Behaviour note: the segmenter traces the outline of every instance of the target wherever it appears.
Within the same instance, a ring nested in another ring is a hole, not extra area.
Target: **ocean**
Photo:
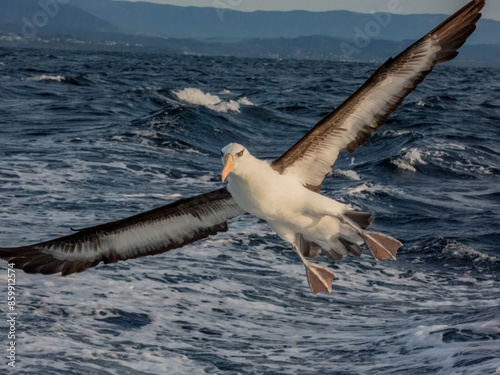
[[[335,264],[322,257],[315,259],[332,268],[337,275],[331,294],[311,295],[303,266],[288,244],[278,238],[264,221],[247,214],[229,222],[229,231],[164,254],[96,267],[67,277],[34,275],[16,271],[16,369],[7,366],[8,324],[3,317],[1,373],[52,374],[499,374],[500,362],[500,69],[446,65],[439,66],[365,145],[351,154],[341,154],[321,193],[376,215],[373,229],[393,236],[404,243],[396,261],[375,261],[366,250],[361,258],[350,256]],[[107,52],[89,52],[0,48],[0,247],[12,247],[35,243],[71,233],[71,228],[82,228],[120,219],[186,197],[220,188],[220,148],[233,141],[245,145],[254,156],[270,160],[279,156],[362,84],[380,64]],[[0,262],[0,312],[7,314],[7,263]]]

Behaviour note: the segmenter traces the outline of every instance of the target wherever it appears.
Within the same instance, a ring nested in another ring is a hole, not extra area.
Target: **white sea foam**
[[[397,159],[392,161],[393,164],[399,168],[411,171],[416,172],[415,166],[419,164],[424,165],[427,163],[422,159],[421,151],[416,148],[411,148],[401,157]]]
[[[252,106],[255,104],[253,103],[249,100],[248,99],[247,97],[243,97],[239,99],[238,100],[237,102],[243,105],[247,105]]]
[[[474,262],[489,262],[493,263],[497,261],[497,258],[488,255],[478,251],[467,245],[454,241],[446,245],[442,252],[443,255],[464,260],[470,260]]]
[[[366,195],[373,194],[379,191],[383,190],[383,188],[382,187],[378,185],[374,185],[370,183],[364,183],[364,184],[348,190],[348,194],[351,195]]]
[[[477,358],[481,350],[488,350],[487,348],[493,344],[490,340],[473,339],[470,335],[471,332],[480,337],[494,336],[500,334],[500,329],[498,326],[499,320],[486,321],[486,322],[451,325],[440,324],[438,325],[420,325],[402,332],[398,336],[396,340],[407,352],[410,352],[413,359],[422,363],[436,363],[436,368],[441,368],[441,370],[454,368],[458,362],[466,360],[473,360]],[[476,367],[477,373],[486,373],[500,364],[500,359],[491,358],[482,363],[482,371],[479,370],[479,366]],[[445,335],[456,335],[460,339],[454,340],[445,340]],[[463,343],[461,337],[468,338]],[[471,373],[469,369],[466,373]]]
[[[440,144],[436,145],[434,150],[428,152],[427,155],[432,158],[433,161],[438,162],[443,166],[459,173],[465,173],[491,175],[497,170],[496,166],[486,164],[484,158],[480,153],[476,151],[480,155],[471,154],[464,145],[450,143],[445,144]]]
[[[206,106],[212,106],[217,104],[221,102],[220,98],[218,96],[207,93],[203,93],[200,89],[194,88],[186,88],[179,91],[174,91],[174,94],[180,99],[189,103],[194,104]]]
[[[60,75],[55,76],[42,74],[44,75],[30,77],[26,79],[29,81],[54,81],[61,82],[65,81],[66,78],[64,76]]]
[[[208,108],[218,112],[240,112],[240,105],[255,105],[245,97],[241,98],[238,100],[233,100],[223,101],[217,96],[209,93],[205,93],[197,88],[186,88],[179,91],[172,91],[179,99],[189,103],[197,105],[201,105]]]
[[[354,188],[349,189],[347,192],[348,195],[358,195],[364,197],[372,195],[379,193],[385,193],[389,195],[404,195],[405,193],[400,189],[393,186],[386,186],[372,183],[368,182],[369,183],[364,183]]]
[[[224,102],[225,101],[223,101],[218,104],[214,106],[206,106],[209,108],[214,110],[218,112],[240,112],[240,107],[239,103],[233,100],[232,100]]]
[[[413,132],[406,130],[387,130],[383,132],[383,136],[399,137],[403,135],[411,134]]]
[[[361,179],[357,172],[352,170],[345,170],[337,169],[333,171],[334,174],[343,176],[355,181],[357,181],[361,180]]]
[[[166,196],[163,194],[150,194],[140,193],[138,194],[125,194],[122,196],[126,198],[149,197],[162,198]]]
[[[379,190],[379,187],[370,183],[366,183],[351,189],[347,191],[349,195],[365,195],[366,193],[371,194]]]

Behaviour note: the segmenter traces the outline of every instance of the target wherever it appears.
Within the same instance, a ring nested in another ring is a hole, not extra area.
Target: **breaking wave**
[[[200,105],[218,112],[240,112],[240,105],[245,105],[249,106],[254,105],[251,101],[244,97],[237,100],[231,100],[225,101],[221,100],[219,96],[204,92],[197,88],[186,88],[179,91],[172,91],[179,99],[191,104]],[[220,93],[223,94],[230,94],[230,91],[225,90]]]
[[[420,151],[416,148],[412,148],[408,150],[404,149],[402,151],[406,151],[404,155],[392,161],[393,164],[399,168],[413,172],[417,172],[416,165],[423,165],[427,164],[423,159]]]
[[[66,77],[65,77],[61,75],[54,76],[52,75],[47,75],[43,74],[43,75],[31,77],[27,78],[27,81],[51,81],[62,82],[66,81]]]

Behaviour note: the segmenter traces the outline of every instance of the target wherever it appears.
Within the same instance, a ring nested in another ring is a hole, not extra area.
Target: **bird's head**
[[[221,157],[224,168],[222,172],[222,181],[226,181],[225,180],[229,173],[233,172],[237,173],[239,166],[247,160],[250,155],[244,146],[236,143],[230,143],[221,150]]]

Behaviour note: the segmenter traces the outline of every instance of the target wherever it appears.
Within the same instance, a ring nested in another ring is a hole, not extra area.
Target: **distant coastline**
[[[393,56],[410,44],[423,30],[428,31],[445,17],[444,15],[398,15],[386,13],[366,14],[341,11],[325,12],[239,12],[232,10],[225,10],[221,19],[220,9],[184,7],[146,3],[135,3],[105,0],[51,0],[47,1],[27,0],[0,0],[0,48],[37,48],[112,51],[132,51],[196,55],[248,57],[260,58],[379,62]],[[477,36],[464,46],[454,64],[463,65],[500,66],[500,21],[482,20],[478,26]]]

